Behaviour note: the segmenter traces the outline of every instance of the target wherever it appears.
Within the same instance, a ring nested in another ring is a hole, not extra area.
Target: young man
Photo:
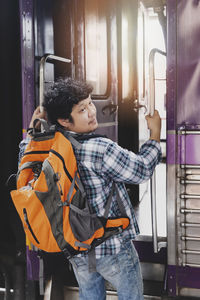
[[[121,147],[116,143],[111,140],[104,137],[97,137],[90,139],[81,141],[82,145],[81,149],[74,149],[78,165],[80,176],[86,192],[87,198],[93,211],[103,217],[105,205],[110,193],[113,180],[116,184],[127,215],[130,219],[130,226],[121,233],[107,240],[95,249],[96,257],[96,272],[89,273],[88,262],[88,254],[80,255],[70,259],[79,285],[79,296],[81,300],[106,300],[105,280],[109,281],[117,290],[119,300],[139,300],[143,299],[143,287],[138,256],[132,241],[139,232],[133,209],[124,184],[139,184],[149,179],[161,157],[160,144],[159,146],[160,137],[161,121],[158,113],[156,110],[152,117],[148,116],[146,118],[150,132],[150,138],[141,148],[140,152],[136,154]],[[45,97],[43,105],[47,114],[50,123],[59,125],[66,130],[70,131],[73,136],[88,134],[92,134],[98,126],[96,115],[96,109],[91,99],[92,88],[85,83],[68,78],[58,80],[49,90]],[[109,214],[109,217],[115,217],[120,215],[119,208],[116,199],[116,193],[114,193]],[[32,128],[34,119],[44,117],[44,113],[37,108],[33,115],[30,125]],[[21,144],[21,154],[22,154],[28,141],[26,138]]]

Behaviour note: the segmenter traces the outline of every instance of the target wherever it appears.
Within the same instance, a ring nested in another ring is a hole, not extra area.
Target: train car
[[[1,212],[0,281],[1,285],[0,294],[1,299],[35,300],[39,299],[74,300],[78,299],[78,286],[70,266],[57,255],[44,254],[42,259],[36,249],[26,242],[23,229],[10,198],[9,191],[14,188],[18,157],[18,143],[25,136],[34,108],[42,103],[44,94],[50,84],[57,78],[65,76],[86,80],[94,86],[92,98],[97,108],[99,127],[96,132],[105,134],[123,147],[136,152],[149,135],[144,116],[158,108],[162,121],[161,143],[162,153],[162,161],[156,168],[151,180],[138,186],[126,186],[136,213],[141,233],[134,242],[140,258],[144,284],[144,299],[160,300],[179,299],[200,299],[200,156],[198,147],[200,146],[200,115],[199,111],[200,83],[200,62],[199,58],[200,38],[200,0],[31,0],[7,1],[1,2],[1,20],[2,33],[1,37],[2,65],[2,100],[3,106],[1,119],[3,140],[2,165],[3,170]],[[117,299],[116,290],[107,283],[107,299]]]

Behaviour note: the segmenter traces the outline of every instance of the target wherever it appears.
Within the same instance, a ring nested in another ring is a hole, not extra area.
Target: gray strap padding
[[[116,198],[118,205],[120,210],[124,217],[125,216],[127,215],[124,204],[121,199],[117,185],[115,183],[115,187],[117,188],[115,188],[117,193]]]
[[[73,146],[79,150],[80,150],[82,146],[81,143],[78,142],[71,134],[66,131],[64,132],[63,133],[68,140],[70,141]]]
[[[85,211],[81,209],[80,209],[76,206],[70,203],[70,205],[69,203],[70,209],[71,209],[79,214],[83,216],[93,217],[97,217],[96,213],[92,214],[91,215],[89,211]]]
[[[47,159],[43,161],[43,171],[45,176],[46,182],[48,189],[48,191],[44,192],[40,192],[35,190],[35,193],[38,198],[42,204],[44,208],[46,214],[49,220],[51,227],[52,232],[55,239],[60,249],[64,249],[66,246],[66,242],[63,238],[64,233],[63,232],[63,208],[59,206],[58,207],[58,202],[61,202],[61,198],[60,191],[57,185],[57,183],[54,179],[54,171],[51,165]]]
[[[42,162],[40,161],[33,161],[31,162],[27,162],[20,166],[18,170],[18,172],[19,174],[22,170],[32,168],[36,165],[38,164],[42,164]]]
[[[44,263],[42,258],[40,256],[39,261],[39,285],[40,295],[44,295]]]
[[[82,183],[80,179],[76,173],[76,181],[78,185],[79,189],[83,196],[83,197],[87,195],[86,194]]]
[[[109,195],[109,197],[106,204],[105,209],[104,216],[103,214],[104,218],[106,218],[107,220],[109,212],[112,200],[112,198],[115,186],[115,184],[113,181],[111,191]]]
[[[95,248],[93,248],[88,254],[88,261],[89,271],[90,273],[95,272],[96,272],[96,261]]]
[[[76,149],[80,150],[82,148],[82,144],[77,141],[70,133],[66,131],[62,131],[63,135],[67,138]],[[85,197],[85,191],[81,181],[77,174],[77,171],[74,177],[79,187],[80,192],[82,193],[83,197]],[[67,198],[68,199],[72,198],[71,197],[71,196]],[[74,187],[72,187],[72,189],[71,194],[72,192]],[[75,184],[75,183],[76,182],[72,183]]]
[[[126,216],[126,211],[123,203],[120,196],[118,188],[115,182],[112,183],[112,188],[107,202],[105,208],[104,217],[107,218],[108,218],[108,216],[112,200],[112,195],[113,197],[114,190],[116,190],[116,198],[120,211],[122,214],[122,215]]]
[[[69,189],[69,191],[67,195],[67,199],[66,200],[69,205],[70,201],[75,185],[75,182],[77,182],[78,186],[80,191],[84,198],[86,194],[85,192],[82,184],[80,179],[79,178],[77,174],[77,170],[73,179],[73,180]]]
[[[91,246],[87,244],[77,241],[75,241],[75,246],[79,247],[82,248],[80,247],[90,250],[91,248]]]
[[[76,175],[77,177],[77,172],[76,170],[75,175],[69,189],[69,191],[67,195],[67,199],[66,200],[69,205],[70,201],[73,191],[75,185]]]

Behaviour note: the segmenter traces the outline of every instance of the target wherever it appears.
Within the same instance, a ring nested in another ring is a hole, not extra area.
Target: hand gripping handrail
[[[152,227],[152,233],[153,243],[154,253],[158,253],[162,247],[166,247],[166,242],[158,242],[157,223],[157,217],[156,212],[157,214],[156,205],[156,170],[155,170],[150,180],[151,207]],[[156,48],[152,49],[149,55],[149,99],[148,103],[149,107],[149,114],[152,116],[154,114],[155,108],[155,70],[154,65],[155,57],[156,53],[167,56],[166,55],[166,53]]]
[[[39,68],[40,79],[39,77],[39,102],[40,106],[42,106],[44,94],[44,79],[45,69],[45,65],[48,59],[49,60],[58,61],[68,63],[72,62],[70,61],[72,60],[65,58],[61,57],[51,54],[46,54],[41,58]]]

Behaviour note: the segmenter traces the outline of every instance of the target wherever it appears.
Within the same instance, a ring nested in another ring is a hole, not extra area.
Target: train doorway
[[[167,259],[167,233],[166,188],[166,7],[159,1],[153,5],[148,1],[139,1],[137,7],[133,7],[132,1],[126,1],[121,7],[121,47],[122,51],[121,60],[122,70],[121,68],[122,84],[121,93],[118,98],[119,104],[119,143],[123,146],[136,152],[149,137],[149,132],[146,125],[145,115],[152,112],[154,108],[158,110],[162,119],[161,145],[162,149],[162,161],[157,167],[154,175],[153,182],[149,181],[136,187],[127,187],[135,210],[139,225],[140,230],[140,234],[134,243],[138,251],[140,257],[144,281],[145,294],[159,296],[164,291],[165,287]],[[123,122],[123,118],[130,121],[128,125],[130,134],[126,136],[126,128]],[[127,112],[122,108],[126,106],[128,107]],[[120,118],[120,111],[124,117]],[[133,22],[136,18],[137,22]]]
[[[23,37],[22,47],[26,48],[24,60],[27,64],[27,72],[22,73],[26,82],[35,81],[35,90],[24,89],[24,102],[29,102],[30,106],[24,105],[24,128],[28,127],[28,118],[31,114],[33,107],[40,102],[41,88],[41,65],[45,62],[43,89],[43,93],[47,86],[59,76],[70,76],[80,79],[85,79],[92,84],[94,88],[92,96],[98,111],[99,131],[129,150],[137,152],[142,143],[148,139],[148,131],[145,126],[146,122],[144,116],[150,110],[149,79],[149,56],[153,48],[165,53],[165,22],[159,22],[166,19],[164,1],[155,1],[160,5],[156,6],[154,1],[111,0],[107,1],[87,0],[33,1],[31,7],[27,6],[25,1],[21,0],[23,13],[26,9],[30,9],[22,22],[28,23],[21,29],[26,31]],[[150,193],[151,195],[150,183],[139,186],[126,186],[138,218],[141,234],[136,240],[135,244],[140,257],[145,285],[145,294],[159,296],[164,288],[166,265],[167,261],[166,254],[166,247],[162,247],[160,251],[154,252],[154,246],[152,222]],[[165,156],[156,172],[157,211],[154,211],[154,223],[157,227],[156,246],[166,246],[166,173]],[[156,52],[153,69],[156,75],[152,82],[155,87],[155,106],[161,113],[163,125],[162,138],[163,153],[165,153],[166,140],[165,127],[166,114],[165,107],[165,95],[166,91],[165,70],[166,66],[165,57]],[[34,27],[29,27],[29,18],[30,14],[34,20]],[[154,30],[150,31],[154,26],[156,38],[153,38]],[[64,63],[63,58],[71,60]],[[69,284],[74,284],[73,279]],[[159,71],[162,64],[162,72]],[[32,36],[29,35],[32,29]],[[32,46],[30,54],[30,44]]]

